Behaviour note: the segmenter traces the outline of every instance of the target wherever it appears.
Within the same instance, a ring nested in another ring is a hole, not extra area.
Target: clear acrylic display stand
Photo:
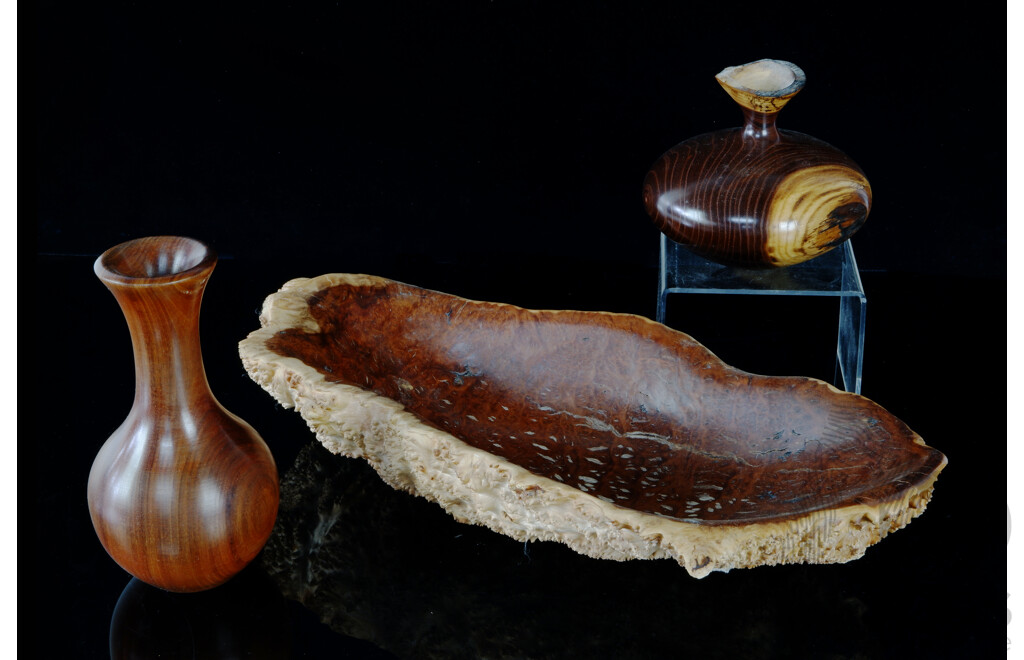
[[[784,268],[752,269],[724,266],[694,254],[681,245],[661,235],[659,288],[657,310],[657,322],[665,323],[667,296],[671,294],[826,296],[839,297],[838,335],[835,385],[841,384],[848,391],[859,394],[861,390],[866,304],[866,299],[850,240],[843,245],[809,261]]]

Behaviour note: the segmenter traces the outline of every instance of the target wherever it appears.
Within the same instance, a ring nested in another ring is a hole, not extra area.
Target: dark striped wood
[[[867,218],[871,202],[871,189],[862,171],[849,157],[823,141],[795,132],[776,129],[777,112],[762,112],[744,107],[744,127],[713,132],[686,140],[662,155],[649,170],[643,185],[643,199],[646,211],[664,235],[705,257],[723,263],[751,267],[784,266],[805,261],[836,247],[855,233]]]
[[[627,508],[680,520],[715,525],[793,519],[809,512],[841,506],[895,501],[906,491],[928,481],[946,462],[941,453],[925,445],[904,423],[873,402],[808,378],[757,376],[728,367],[692,338],[638,316],[574,311],[532,311],[508,305],[472,301],[377,278],[376,284],[331,286],[307,299],[319,332],[296,328],[277,332],[265,346],[279,355],[297,358],[333,381],[365,389],[398,402],[427,424],[540,475]]]
[[[102,544],[117,564],[144,582],[172,591],[197,591],[221,584],[237,573],[258,554],[273,528],[278,504],[278,483],[275,463],[265,443],[247,423],[225,410],[211,393],[204,370],[199,339],[199,310],[204,289],[217,261],[213,251],[198,241],[176,237],[141,238],[109,249],[95,263],[95,273],[115,296],[127,319],[134,348],[136,379],[135,403],[123,425],[102,446],[93,464],[88,483],[88,501],[93,523]]]

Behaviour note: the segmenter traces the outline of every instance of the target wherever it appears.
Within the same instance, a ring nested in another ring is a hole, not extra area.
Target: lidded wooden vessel
[[[251,426],[223,408],[211,392],[204,369],[199,338],[199,313],[203,292],[217,261],[214,252],[201,242],[182,237],[160,236],[132,240],[109,249],[95,261],[95,273],[115,296],[128,322],[134,351],[136,379],[134,403],[124,423],[111,435],[95,457],[88,481],[88,502],[93,525],[104,548],[122,568],[148,584],[175,592],[193,592],[215,587],[241,571],[261,550],[273,529],[279,502],[278,478],[275,463],[267,445]]]
[[[805,262],[842,244],[863,225],[871,206],[871,188],[863,172],[850,158],[827,143],[800,133],[778,129],[775,122],[780,109],[805,86],[805,73],[793,63],[767,59],[724,69],[715,78],[744,111],[744,126],[700,135],[676,145],[656,161],[645,178],[643,189],[644,207],[663,234],[702,256],[721,263],[749,267],[780,267]]]

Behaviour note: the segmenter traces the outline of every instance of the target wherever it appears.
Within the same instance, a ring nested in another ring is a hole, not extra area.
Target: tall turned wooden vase
[[[230,579],[256,557],[271,533],[277,515],[279,492],[277,469],[267,445],[248,424],[223,408],[212,394],[205,374],[199,339],[199,312],[204,289],[217,261],[213,251],[198,241],[180,237],[152,237],[135,240],[111,248],[98,258],[93,269],[116,298],[128,322],[134,350],[136,385],[134,403],[125,421],[104,444],[93,462],[88,485],[88,503],[94,527],[104,548],[119,565],[144,582],[170,591],[189,592],[212,588]]]
[[[778,111],[804,87],[805,75],[798,66],[779,60],[763,60],[724,69],[715,78],[743,110],[744,127],[707,133],[682,142],[665,153],[653,164],[644,181],[643,198],[646,211],[663,234],[701,256],[721,263],[749,267],[782,267],[804,262],[837,247],[852,236],[863,224],[871,207],[871,188],[863,172],[849,157],[823,141],[795,132],[776,128]]]

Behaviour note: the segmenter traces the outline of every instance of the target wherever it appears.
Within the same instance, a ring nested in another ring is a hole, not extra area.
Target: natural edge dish
[[[521,541],[553,539],[589,556],[608,559],[673,558],[693,576],[761,565],[844,562],[861,557],[867,548],[923,512],[946,459],[897,418],[872,401],[811,378],[756,376],[728,366],[691,337],[639,316],[604,312],[529,310],[507,304],[473,301],[368,275],[332,274],[292,280],[264,301],[260,327],[239,344],[248,374],[286,408],[295,407],[324,445],[334,453],[365,458],[390,486],[434,500],[459,521],[481,525]]]

